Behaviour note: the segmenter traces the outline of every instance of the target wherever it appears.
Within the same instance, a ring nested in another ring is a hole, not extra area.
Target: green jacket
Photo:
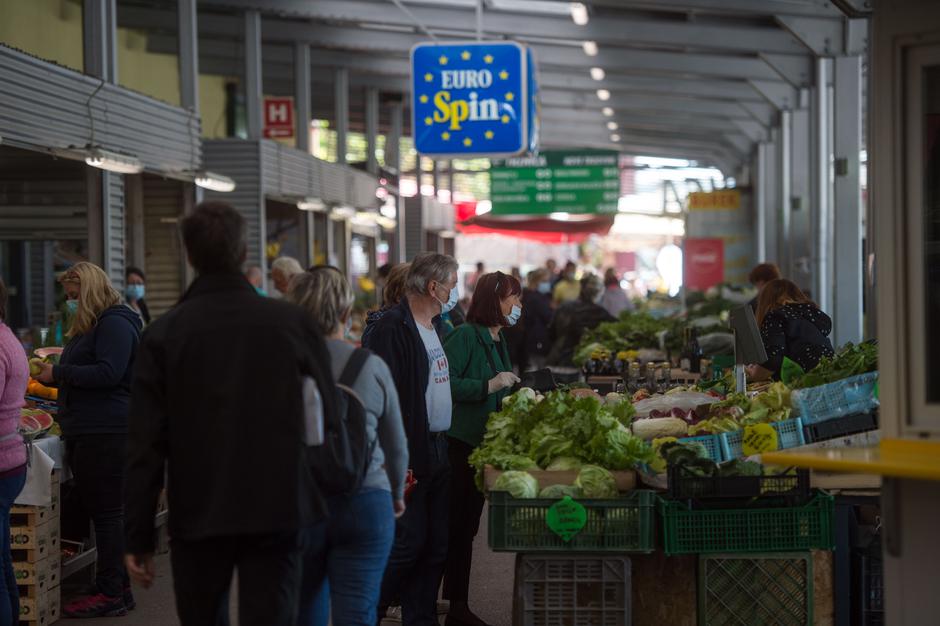
[[[477,448],[482,442],[490,412],[498,411],[503,398],[509,393],[508,389],[488,394],[488,382],[499,372],[512,370],[505,337],[500,331],[500,342],[495,342],[487,328],[466,322],[457,328],[445,338],[444,347],[448,360],[454,408],[451,428],[447,435]],[[487,358],[488,351],[493,359]]]

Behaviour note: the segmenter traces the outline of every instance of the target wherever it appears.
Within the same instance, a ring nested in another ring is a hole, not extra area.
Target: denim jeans
[[[10,511],[15,500],[23,489],[26,479],[26,472],[24,467],[22,473],[11,475],[0,479],[0,537],[2,537],[2,556],[2,572],[0,576],[0,626],[9,626],[19,624],[19,599],[11,552]]]
[[[391,492],[381,489],[363,489],[352,495],[334,496],[328,500],[329,517],[326,523],[311,530],[308,547],[304,557],[303,576],[298,625],[306,626],[374,626],[381,583],[394,536],[395,523]]]

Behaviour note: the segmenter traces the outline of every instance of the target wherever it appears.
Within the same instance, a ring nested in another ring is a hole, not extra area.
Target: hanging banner
[[[411,52],[412,82],[412,125],[416,151],[423,155],[439,157],[458,156],[513,156],[534,148],[533,141],[537,140],[537,120],[529,120],[536,112],[537,103],[529,94],[537,91],[533,67],[530,67],[531,54],[523,45],[513,42],[469,42],[449,44],[424,43],[416,45]]]
[[[597,150],[575,152],[545,151],[536,156],[511,158],[492,162],[489,170],[492,215],[547,214],[553,213],[586,214],[598,213],[602,214],[617,213],[620,193],[619,152]]]
[[[263,101],[263,112],[264,116],[263,133],[264,138],[290,138],[294,136],[294,105],[292,97],[265,97]]]
[[[721,239],[685,238],[683,246],[683,264],[684,268],[683,285],[688,291],[704,291],[723,282],[724,278],[724,243]]]
[[[688,196],[688,211],[721,210],[738,210],[741,206],[741,198],[740,191],[735,189],[706,192],[691,192]]]

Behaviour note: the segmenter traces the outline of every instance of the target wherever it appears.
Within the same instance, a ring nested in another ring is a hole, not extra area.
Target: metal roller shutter
[[[104,177],[107,188],[107,200],[105,204],[106,214],[105,230],[107,237],[105,244],[105,268],[115,288],[123,292],[125,280],[125,213],[124,180],[123,176],[106,171]]]
[[[184,264],[178,228],[178,221],[183,211],[183,183],[144,175],[143,182],[144,245],[144,266],[142,270],[147,274],[146,298],[151,314],[155,318],[165,312],[177,302],[182,292]]]
[[[35,152],[4,147],[0,149],[0,239],[13,240],[47,240],[68,239],[87,240],[87,200],[85,170],[86,166],[82,163],[63,159],[57,159]]]

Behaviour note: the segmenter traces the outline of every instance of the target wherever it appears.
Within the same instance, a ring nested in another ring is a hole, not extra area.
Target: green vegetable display
[[[611,470],[624,470],[632,468],[638,463],[651,461],[653,455],[650,446],[630,433],[628,426],[634,414],[632,403],[626,401],[617,405],[603,405],[594,397],[576,397],[564,391],[551,391],[540,401],[531,399],[528,394],[518,392],[504,399],[501,411],[492,413],[489,418],[483,444],[471,455],[470,462],[478,471],[478,485],[482,487],[482,470],[487,463],[499,469],[517,469],[520,458],[533,461],[540,467],[548,467],[560,457],[568,457],[565,467],[573,467],[571,458],[583,463],[600,465]]]
[[[538,482],[532,475],[527,472],[521,471],[507,471],[502,473],[496,481],[492,488],[493,491],[504,491],[509,492],[515,499],[530,499],[538,497],[539,493],[539,487]]]
[[[551,462],[545,469],[551,471],[576,471],[581,469],[583,463],[580,459],[573,457],[558,457]]]
[[[583,493],[581,489],[574,485],[566,485],[556,484],[543,488],[539,494],[539,498],[548,499],[562,499],[565,495],[575,499],[582,497]]]
[[[856,345],[849,342],[839,350],[833,358],[823,357],[817,366],[798,379],[793,383],[792,388],[797,389],[819,386],[854,376],[878,370],[878,345],[870,341]]]
[[[576,365],[583,365],[596,349],[605,349],[615,354],[620,351],[647,349],[660,349],[659,334],[672,328],[675,322],[667,319],[657,319],[648,313],[627,311],[622,313],[617,321],[603,323],[592,329],[585,331],[572,359]]]
[[[581,469],[575,482],[575,486],[580,488],[585,498],[592,499],[617,498],[618,492],[615,478],[607,469],[593,465],[587,465]]]

